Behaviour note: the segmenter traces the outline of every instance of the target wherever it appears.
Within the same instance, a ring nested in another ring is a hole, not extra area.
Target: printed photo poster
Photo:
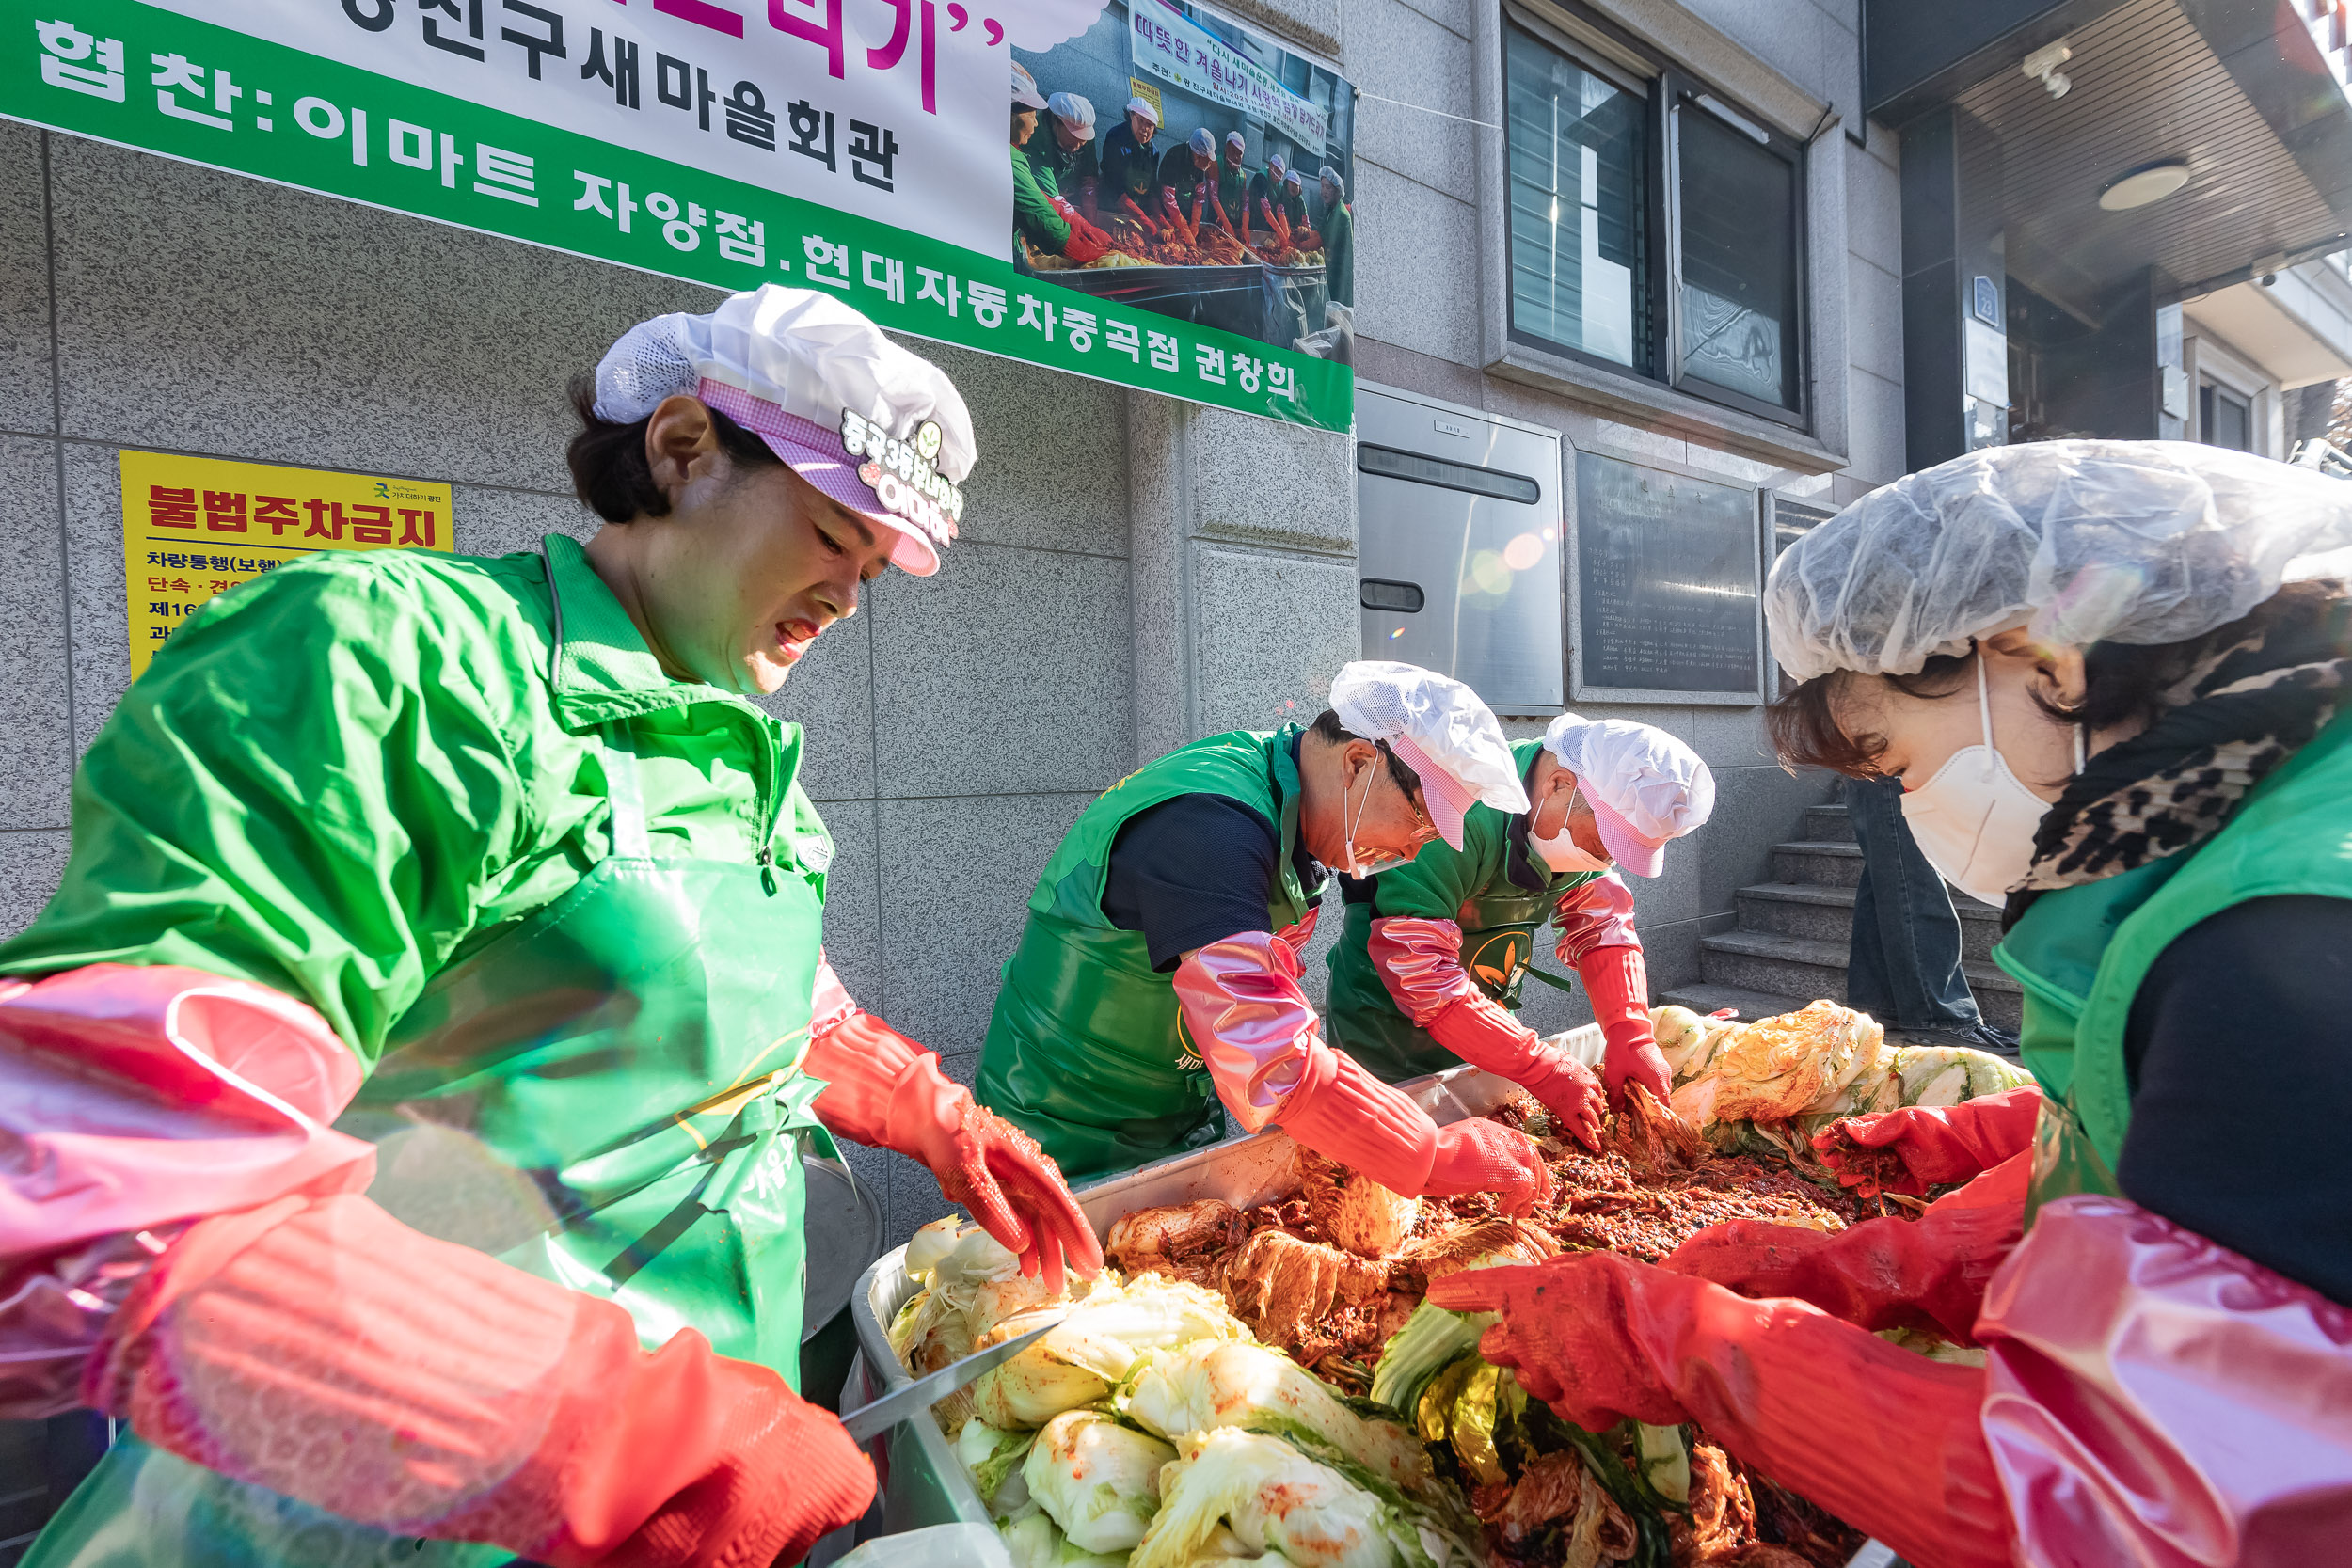
[[[450,486],[398,479],[125,450],[119,453],[131,671],[135,679],[177,629],[214,598],[269,572],[326,550],[353,551],[414,548],[453,551]]]
[[[1197,102],[1234,121],[1281,127],[1271,145],[1305,145],[1316,122],[1344,160],[1344,85],[1202,11],[1139,0],[1166,19],[1131,59],[1127,8],[1102,0],[40,0],[15,12],[0,55],[0,116],[729,291],[772,282],[835,291],[886,328],[1197,402],[1335,430],[1352,427],[1353,374],[1328,346],[1330,293],[1302,245],[1253,245],[1248,289],[1264,300],[1254,309],[1173,306],[1167,291],[1051,285],[1016,237],[1016,204],[1035,190],[1025,149],[1008,144],[1008,102],[1016,59],[1052,59],[1106,31],[1120,41],[1120,79],[1148,86],[1189,129]],[[1104,128],[1134,93],[1122,86]]]
[[[1119,302],[1342,364],[1353,359],[1353,86],[1327,65],[1192,0],[1110,0],[1086,31],[1046,51],[1013,50],[1047,103],[1026,143],[1027,179],[1064,223],[1027,220],[1022,171],[1016,165],[1016,262],[1094,300]],[[1091,137],[1072,132],[1073,117],[1092,121]],[[1064,229],[1079,229],[1076,241],[1061,243]]]

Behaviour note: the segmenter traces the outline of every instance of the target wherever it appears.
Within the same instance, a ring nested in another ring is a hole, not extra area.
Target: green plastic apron
[[[762,1362],[796,1382],[804,1271],[801,1142],[834,1152],[808,1109],[823,1084],[801,1073],[820,936],[822,866],[797,863],[775,867],[654,853],[625,726],[605,729],[610,848],[564,896],[437,974],[396,1027],[383,1058],[339,1126],[384,1147],[376,1187],[399,1217],[434,1233],[481,1246],[502,1225],[508,1233],[485,1247],[521,1268],[625,1307],[648,1346],[697,1327],[723,1354]],[[125,1435],[35,1543],[24,1568],[227,1568],[230,1565],[490,1565],[511,1558],[496,1548],[390,1536],[193,1465]]]
[[[1144,935],[1114,927],[1100,907],[1110,853],[1120,828],[1134,816],[1180,795],[1207,792],[1238,800],[1279,826],[1279,874],[1269,892],[1268,928],[1279,931],[1305,918],[1311,906],[1293,864],[1301,789],[1292,752],[1297,726],[1278,732],[1232,732],[1206,738],[1159,759],[1115,785],[1081,814],[1041,876],[1016,951],[1006,963],[979,1063],[976,1098],[1037,1138],[1073,1185],[1219,1141],[1225,1131],[1224,1114],[1203,1059],[1184,1024],[1170,974],[1153,971]]]
[[[1994,959],[2021,982],[2026,997],[2020,1053],[2044,1092],[2026,1211],[2028,1225],[2042,1205],[2078,1193],[2112,1194],[2134,1095],[2123,1042],[2137,989],[2174,941],[2202,921],[2236,904],[2259,898],[2309,895],[2352,898],[2352,721],[2348,710],[2336,718],[2242,800],[2222,830],[2201,847],[2102,880],[2043,894],[1994,948]]]

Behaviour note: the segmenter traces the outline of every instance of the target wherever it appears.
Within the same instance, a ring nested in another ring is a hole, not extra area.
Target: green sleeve
[[[1440,840],[1425,847],[1411,862],[1375,877],[1374,911],[1376,917],[1412,917],[1458,921],[1463,904],[1486,884],[1493,872],[1490,851],[1481,837],[1466,837],[1464,849],[1456,852]]]
[[[1010,150],[1013,178],[1015,231],[1041,248],[1056,255],[1063,254],[1071,232],[1069,224],[1049,202],[1038,183],[1027,155],[1017,148]]]
[[[469,667],[488,646],[463,616],[428,613],[416,587],[362,558],[321,557],[259,579],[189,619],[125,695],[83,760],[72,784],[71,855],[61,886],[37,922],[0,949],[0,972],[32,974],[99,962],[183,965],[262,984],[310,1003],[368,1064],[379,1054],[387,1031],[470,926],[485,873],[513,853],[528,804],[505,738]]]

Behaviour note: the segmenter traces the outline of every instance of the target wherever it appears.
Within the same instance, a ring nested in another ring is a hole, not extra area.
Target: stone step
[[[1856,891],[1853,887],[1799,883],[1763,883],[1740,890],[1737,896],[1740,928],[1836,942],[1850,942]],[[1952,901],[1962,923],[1963,960],[1989,960],[1992,947],[1999,938],[1999,911],[1959,895]]]
[[[1833,804],[1807,808],[1804,823],[1804,838],[1809,841],[1854,843],[1855,835],[1848,810],[1845,806]]]
[[[1705,937],[1701,941],[1701,977],[1709,984],[1736,986],[1772,996],[1798,996],[1844,1001],[1848,943],[1744,929]],[[2014,1031],[2022,1010],[2022,993],[2017,982],[1990,962],[1963,960],[1963,967],[1986,1022]]]
[[[1774,847],[1771,853],[1774,879],[1779,882],[1851,888],[1859,882],[1863,865],[1860,848],[1851,842],[1810,840],[1783,843]]]

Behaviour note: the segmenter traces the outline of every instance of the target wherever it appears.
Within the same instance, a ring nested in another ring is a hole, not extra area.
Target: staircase
[[[1854,898],[1863,862],[1843,805],[1809,807],[1801,840],[1780,844],[1771,853],[1773,880],[1741,889],[1737,895],[1737,927],[1701,939],[1701,982],[1663,992],[1663,999],[1703,1012],[1736,1006],[1743,1020],[1772,1016],[1822,998],[1844,1002]],[[2019,984],[1991,961],[1991,950],[1999,934],[1999,910],[1952,890],[1952,900],[1963,925],[1963,965],[1985,1022],[2013,1032],[2018,1026],[2023,999]]]

